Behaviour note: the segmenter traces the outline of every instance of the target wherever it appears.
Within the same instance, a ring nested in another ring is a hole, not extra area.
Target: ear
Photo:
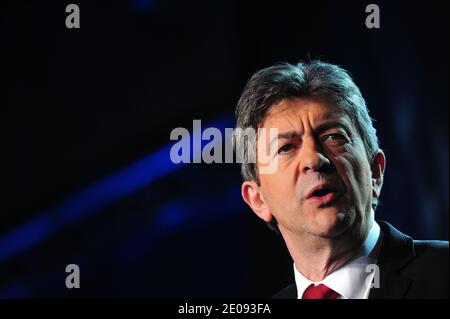
[[[385,155],[382,150],[378,150],[375,155],[372,162],[371,166],[372,176],[372,188],[373,192],[372,195],[374,198],[379,198],[381,191],[381,190],[383,183],[383,177],[385,169],[386,161]]]
[[[244,200],[252,209],[257,216],[266,222],[270,222],[272,219],[272,215],[268,206],[263,197],[260,189],[258,185],[253,181],[244,181],[241,188],[241,193]]]

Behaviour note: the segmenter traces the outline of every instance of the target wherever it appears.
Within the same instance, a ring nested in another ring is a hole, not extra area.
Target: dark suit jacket
[[[447,241],[424,241],[414,240],[410,237],[402,233],[385,221],[378,222],[383,233],[383,239],[378,260],[378,264],[380,271],[380,288],[371,288],[369,295],[369,299],[412,298],[449,298],[449,245]],[[272,298],[281,299],[293,299],[297,298],[297,290],[294,283],[278,293]]]

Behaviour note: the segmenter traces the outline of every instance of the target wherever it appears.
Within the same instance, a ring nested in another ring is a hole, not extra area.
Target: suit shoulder
[[[415,253],[419,256],[433,256],[440,257],[438,256],[447,257],[448,260],[449,246],[449,242],[447,241],[433,240],[414,240],[414,245]]]
[[[421,270],[426,269],[430,272],[440,273],[444,276],[448,277],[449,255],[449,244],[447,241],[427,240],[414,240],[414,247],[415,257],[410,265],[412,268],[421,269]]]
[[[403,269],[402,273],[413,280],[409,293],[410,298],[448,298],[449,292],[448,280],[449,276],[449,244],[445,241],[418,241],[414,240],[414,248],[415,256],[413,260]]]

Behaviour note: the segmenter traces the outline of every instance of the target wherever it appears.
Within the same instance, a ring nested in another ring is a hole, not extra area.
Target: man
[[[275,298],[325,299],[410,298],[448,298],[448,241],[415,241],[384,221],[375,222],[374,214],[381,192],[386,162],[385,155],[379,146],[377,137],[363,97],[348,73],[338,66],[318,61],[295,65],[279,64],[256,72],[248,82],[239,100],[236,111],[238,129],[270,130],[277,129],[275,138],[262,135],[248,145],[237,135],[235,143],[243,147],[248,154],[252,148],[257,155],[255,163],[245,156],[242,166],[242,196],[254,213],[282,236],[293,260],[295,283],[277,294]],[[268,151],[268,161],[276,164],[276,169],[269,173],[262,173],[262,148]]]

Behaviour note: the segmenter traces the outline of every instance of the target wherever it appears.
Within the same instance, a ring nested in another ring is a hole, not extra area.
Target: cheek
[[[261,184],[261,190],[263,194],[264,198],[266,202],[272,209],[283,208],[287,208],[295,197],[295,184],[292,178],[292,174],[290,175],[284,174],[280,172],[276,172],[278,173],[262,176],[260,176]]]
[[[353,189],[355,181],[357,180],[360,175],[361,168],[356,158],[351,154],[355,151],[347,148],[343,147],[337,151],[331,152],[328,157],[332,162],[340,178],[347,188]]]
[[[352,157],[349,157],[342,161],[342,169],[343,173],[340,175],[344,177],[344,182],[349,189],[351,195],[356,197],[362,199],[368,195],[371,191],[371,178],[370,168],[368,164],[364,159]]]

